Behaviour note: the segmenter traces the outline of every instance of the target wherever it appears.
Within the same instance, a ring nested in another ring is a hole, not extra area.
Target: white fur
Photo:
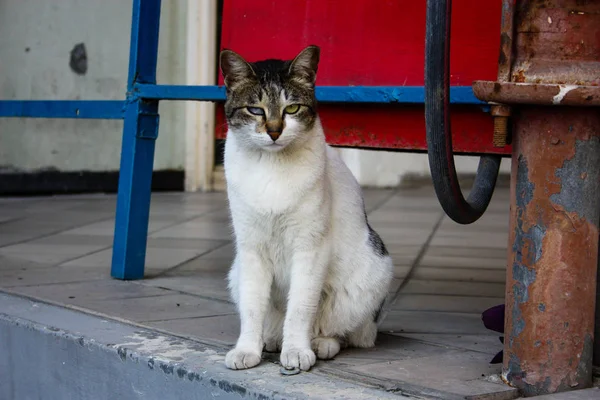
[[[284,367],[308,370],[315,362],[316,356],[325,359],[334,357],[343,345],[369,347],[374,345],[376,330],[374,315],[385,297],[392,277],[392,262],[390,257],[376,254],[369,242],[369,232],[365,218],[360,186],[335,151],[326,144],[319,119],[310,132],[301,132],[294,119],[287,116],[285,128],[278,142],[282,145],[274,148],[267,134],[255,132],[254,127],[228,133],[225,150],[225,169],[229,200],[236,242],[236,256],[229,275],[229,287],[241,317],[241,331],[236,347],[227,354],[226,366],[233,369],[251,368],[260,362],[263,348],[269,351],[281,350],[281,362]]]

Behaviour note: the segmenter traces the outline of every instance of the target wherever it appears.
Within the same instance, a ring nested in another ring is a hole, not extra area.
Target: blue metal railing
[[[155,142],[159,127],[158,100],[225,101],[225,89],[217,86],[198,86],[156,85],[156,74],[161,0],[133,0],[133,7],[127,92],[125,101],[73,100],[0,100],[0,117],[106,119],[123,119],[124,122],[111,275],[119,279],[143,279],[145,260]],[[424,104],[424,87],[386,86],[364,87],[322,86],[316,88],[317,100],[326,103],[389,103]],[[450,103],[457,104],[486,105],[474,97],[470,86],[451,88]]]

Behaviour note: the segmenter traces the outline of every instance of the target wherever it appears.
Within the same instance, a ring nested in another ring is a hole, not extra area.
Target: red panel
[[[375,106],[337,105],[330,105],[319,109],[323,126],[326,134],[328,143],[346,147],[355,147],[419,151],[426,151],[425,124],[422,107]],[[492,146],[493,129],[492,120],[486,113],[473,113],[469,108],[460,107],[453,110],[452,118],[453,140],[454,151],[458,154],[473,153],[484,153],[511,154],[507,149],[499,149]],[[217,130],[216,134],[218,138],[225,138],[227,128],[221,107],[217,113]]]
[[[425,18],[425,1],[377,0],[315,0],[293,1],[253,0],[224,0],[221,48],[230,48],[251,61],[269,58],[291,59],[307,44],[318,44],[322,49],[317,85],[398,85],[423,86]],[[339,145],[416,150],[425,150],[424,116],[422,107],[321,105],[320,114],[330,143]],[[451,85],[470,85],[473,80],[484,79],[495,80],[499,47],[501,0],[453,0],[453,9],[451,73]],[[452,117],[456,150],[463,152],[499,152],[491,145],[492,131],[491,117],[475,107],[454,112]],[[509,153],[508,147],[500,152]],[[224,132],[216,132],[220,138]]]

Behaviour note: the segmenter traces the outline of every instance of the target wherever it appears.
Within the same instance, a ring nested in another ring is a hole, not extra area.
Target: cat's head
[[[251,148],[277,152],[295,143],[301,143],[313,127],[317,116],[314,89],[320,51],[318,46],[309,46],[303,50],[292,60],[268,60],[250,63],[231,50],[222,50],[220,57],[220,65],[224,78],[227,94],[225,112],[230,134],[234,134],[240,143]]]

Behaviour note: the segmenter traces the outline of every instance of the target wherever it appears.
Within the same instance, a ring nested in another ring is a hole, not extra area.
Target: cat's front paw
[[[314,352],[309,348],[284,348],[281,353],[280,361],[282,366],[287,369],[299,368],[300,370],[307,371],[315,364],[316,360],[316,356]]]
[[[228,352],[225,359],[225,363],[227,368],[235,370],[246,369],[251,368],[259,364],[261,360],[261,354],[246,350],[234,348],[234,349]]]

